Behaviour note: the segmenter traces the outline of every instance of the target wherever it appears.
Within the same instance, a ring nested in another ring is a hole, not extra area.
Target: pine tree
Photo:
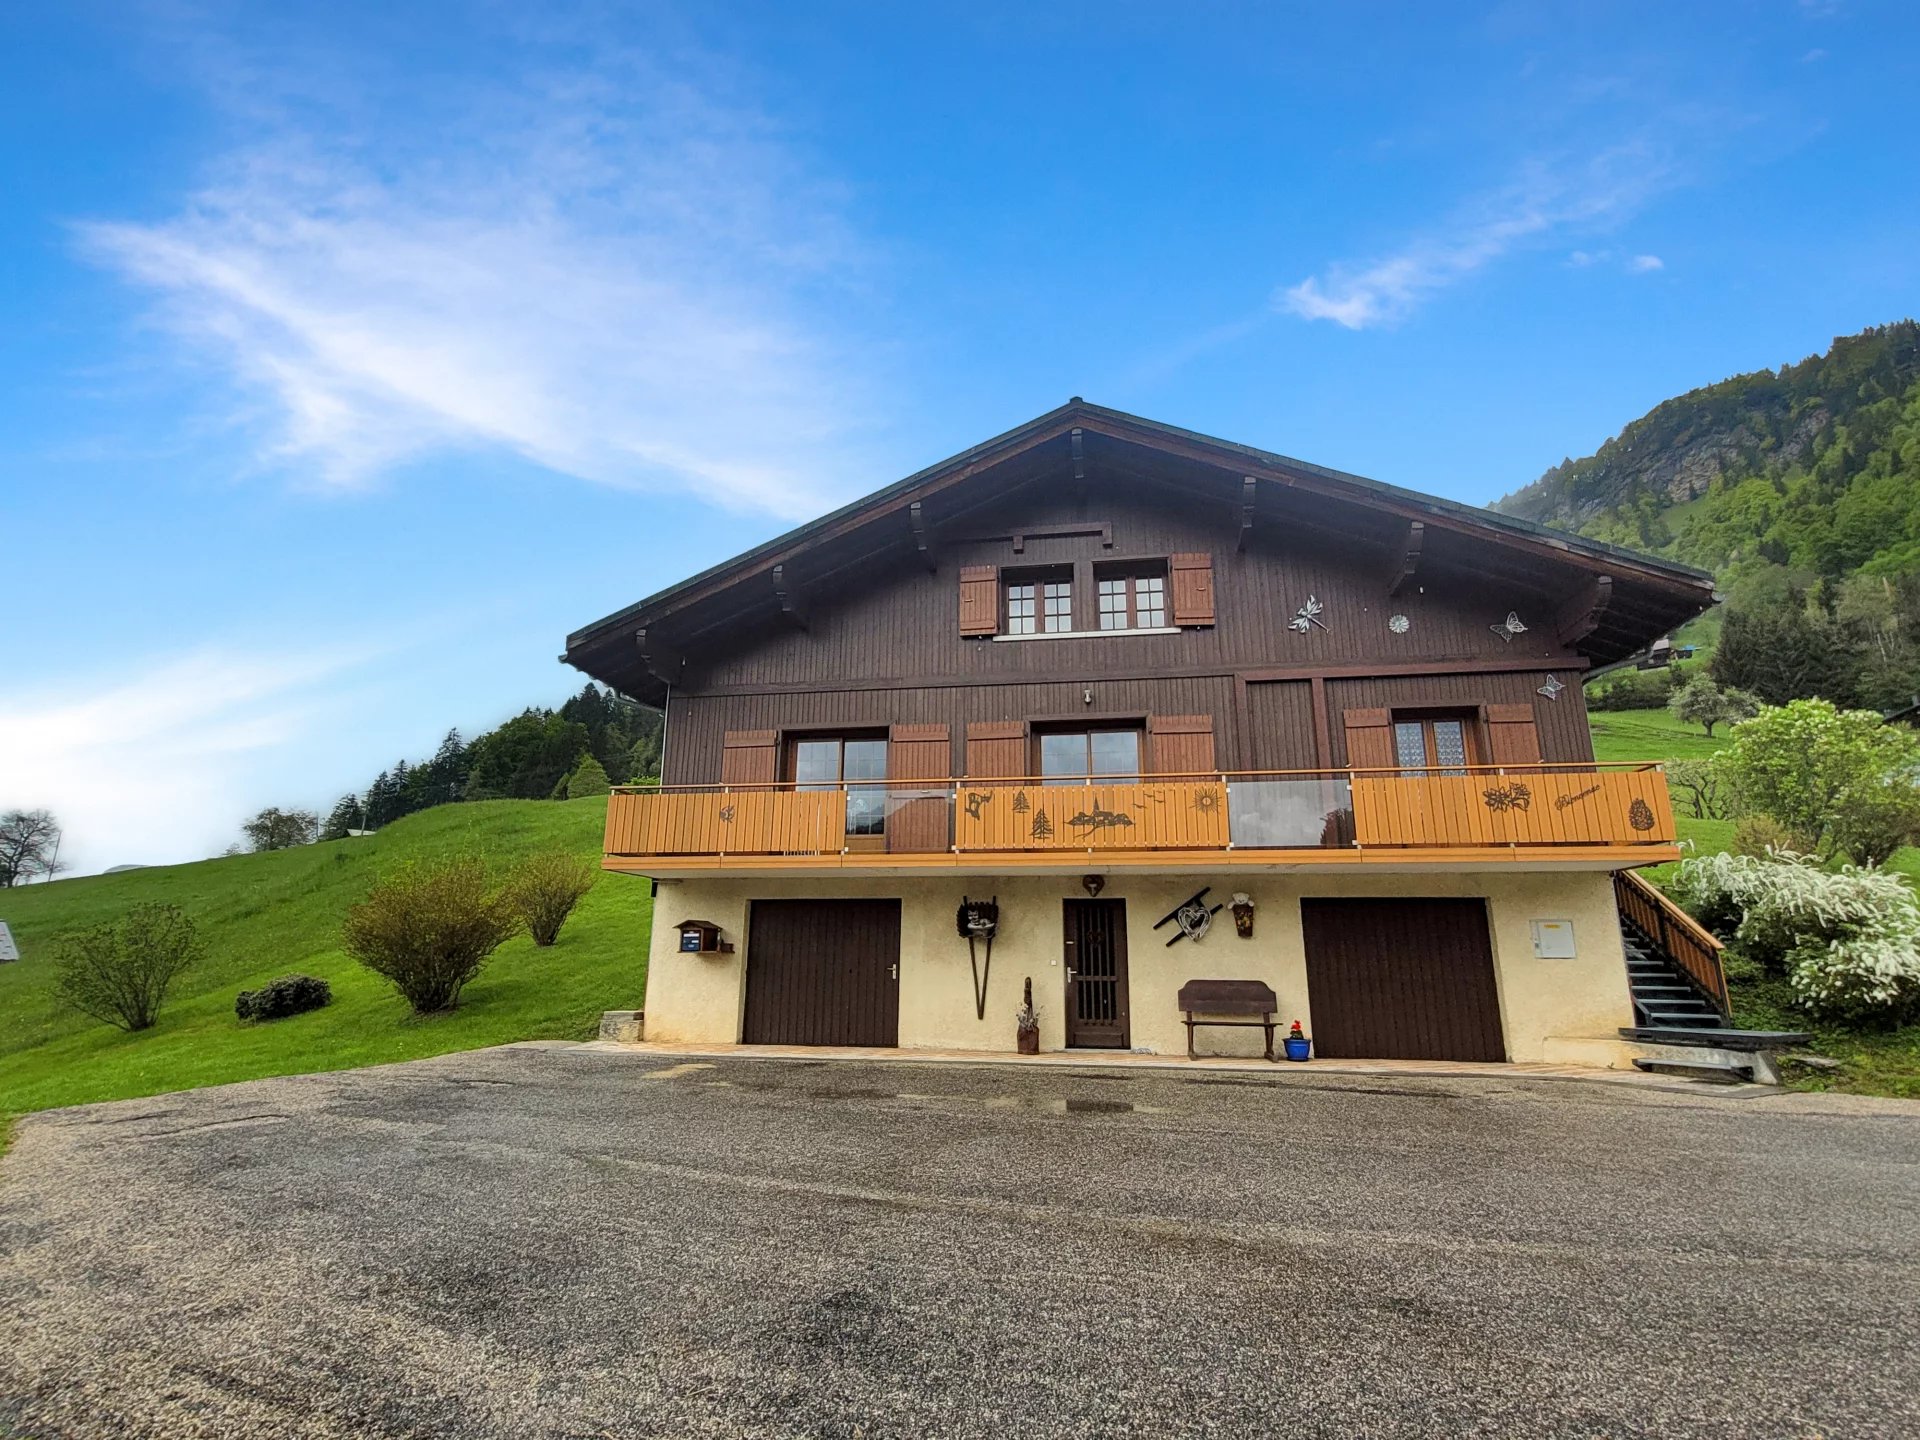
[[[345,839],[350,831],[366,829],[365,816],[360,800],[355,796],[350,794],[341,797],[331,811],[318,837],[324,841]]]

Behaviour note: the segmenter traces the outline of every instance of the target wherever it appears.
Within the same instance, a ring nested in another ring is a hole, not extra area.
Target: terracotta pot
[[[1037,1029],[1021,1029],[1017,1033],[1018,1054],[1026,1055],[1037,1055],[1039,1051],[1039,1035]]]

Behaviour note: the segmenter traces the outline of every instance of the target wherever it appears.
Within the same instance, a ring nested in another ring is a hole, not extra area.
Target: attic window
[[[1096,566],[1095,574],[1098,605],[1098,622],[1100,630],[1129,630],[1164,627],[1167,623],[1167,588],[1166,567],[1163,563],[1128,567]]]
[[[1003,634],[1014,635],[1070,632],[1073,628],[1071,571],[1060,570],[1010,572],[1006,578]]]

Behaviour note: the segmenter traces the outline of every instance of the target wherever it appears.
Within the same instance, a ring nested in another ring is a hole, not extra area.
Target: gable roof
[[[1599,663],[1630,653],[1710,607],[1714,600],[1712,573],[1509,516],[1102,407],[1076,397],[1065,404],[634,603],[569,635],[564,660],[639,699],[657,701],[660,685],[650,682],[633,644],[636,631],[667,632],[678,646],[750,618],[773,598],[770,584],[761,584],[746,598],[738,592],[782,565],[802,572],[813,583],[882,552],[907,553],[976,504],[956,503],[956,494],[979,486],[1001,495],[1038,479],[1150,458],[1168,469],[1160,478],[1191,486],[1196,497],[1238,506],[1248,479],[1263,496],[1278,488],[1291,506],[1307,504],[1391,531],[1409,521],[1501,551],[1510,565],[1608,576],[1627,585],[1632,601],[1583,650]],[[914,529],[907,518],[916,503],[926,510]]]

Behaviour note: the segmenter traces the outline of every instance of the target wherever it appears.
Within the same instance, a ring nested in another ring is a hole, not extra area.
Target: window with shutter
[[[1177,626],[1212,626],[1215,622],[1215,605],[1211,554],[1202,553],[1176,553],[1169,558],[1171,589],[1172,623]]]
[[[1004,722],[970,722],[966,731],[966,772],[968,778],[1022,778],[1027,772],[1027,749],[1026,726],[1022,721]]]
[[[1343,712],[1347,767],[1354,769],[1393,769],[1397,764],[1393,741],[1390,712],[1385,709],[1350,709]]]
[[[1151,772],[1164,775],[1205,775],[1216,771],[1215,742],[1213,719],[1210,715],[1152,716],[1148,721]]]
[[[959,573],[959,632],[962,637],[992,636],[998,631],[1000,618],[999,573],[996,566],[963,566]]]
[[[1486,715],[1491,762],[1496,765],[1533,765],[1541,762],[1542,755],[1534,708],[1528,703],[1513,704],[1491,704],[1486,707]]]
[[[777,779],[778,732],[773,730],[757,731],[726,731],[723,738],[722,783],[728,785],[772,785]]]

